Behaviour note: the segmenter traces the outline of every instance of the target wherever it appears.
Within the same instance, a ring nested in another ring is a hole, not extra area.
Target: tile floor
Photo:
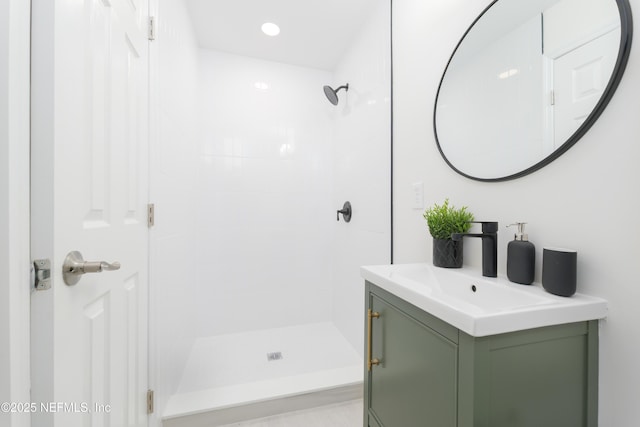
[[[282,414],[264,418],[225,425],[219,427],[360,427],[364,424],[362,420],[363,414],[363,400],[355,400],[338,404]]]

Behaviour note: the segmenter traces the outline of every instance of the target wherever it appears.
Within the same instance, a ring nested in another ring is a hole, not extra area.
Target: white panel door
[[[616,62],[620,37],[618,29],[607,33],[577,48],[558,58],[554,62],[554,84],[555,102],[554,109],[555,137],[555,148],[566,141],[578,128],[585,120],[600,99],[609,80]]]
[[[148,42],[146,35],[148,0],[33,0],[32,105],[32,253],[34,258],[50,258],[52,263],[52,289],[32,294],[32,398],[38,406],[32,417],[32,425],[39,427],[109,426],[113,427],[146,426],[147,357],[148,231],[146,217],[148,194]],[[63,282],[62,265],[69,251],[80,251],[87,261],[121,262],[120,270],[84,274],[76,285],[68,286]]]

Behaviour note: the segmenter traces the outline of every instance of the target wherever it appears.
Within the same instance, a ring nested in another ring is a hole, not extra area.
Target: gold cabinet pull
[[[380,314],[377,312],[373,312],[372,309],[368,309],[368,330],[367,353],[367,363],[368,371],[371,371],[372,366],[381,364],[378,358],[372,358],[372,322],[373,318],[379,318]]]

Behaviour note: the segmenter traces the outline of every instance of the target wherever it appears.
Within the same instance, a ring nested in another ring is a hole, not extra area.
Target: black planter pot
[[[461,268],[463,263],[463,240],[456,241],[449,239],[437,239],[433,238],[433,263],[435,266],[447,268]]]

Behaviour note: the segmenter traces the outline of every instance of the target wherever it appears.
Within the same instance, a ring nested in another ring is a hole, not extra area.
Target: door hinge
[[[555,105],[555,94],[554,90],[551,90],[550,92],[550,96],[549,101],[550,99],[550,105]]]
[[[147,219],[148,227],[150,228],[154,226],[155,224],[155,205],[152,203],[147,205]]]
[[[150,389],[147,392],[147,414],[152,414],[154,411],[154,391]]]
[[[153,41],[155,40],[156,36],[156,28],[155,17],[151,16],[149,17],[148,34],[148,40]]]

